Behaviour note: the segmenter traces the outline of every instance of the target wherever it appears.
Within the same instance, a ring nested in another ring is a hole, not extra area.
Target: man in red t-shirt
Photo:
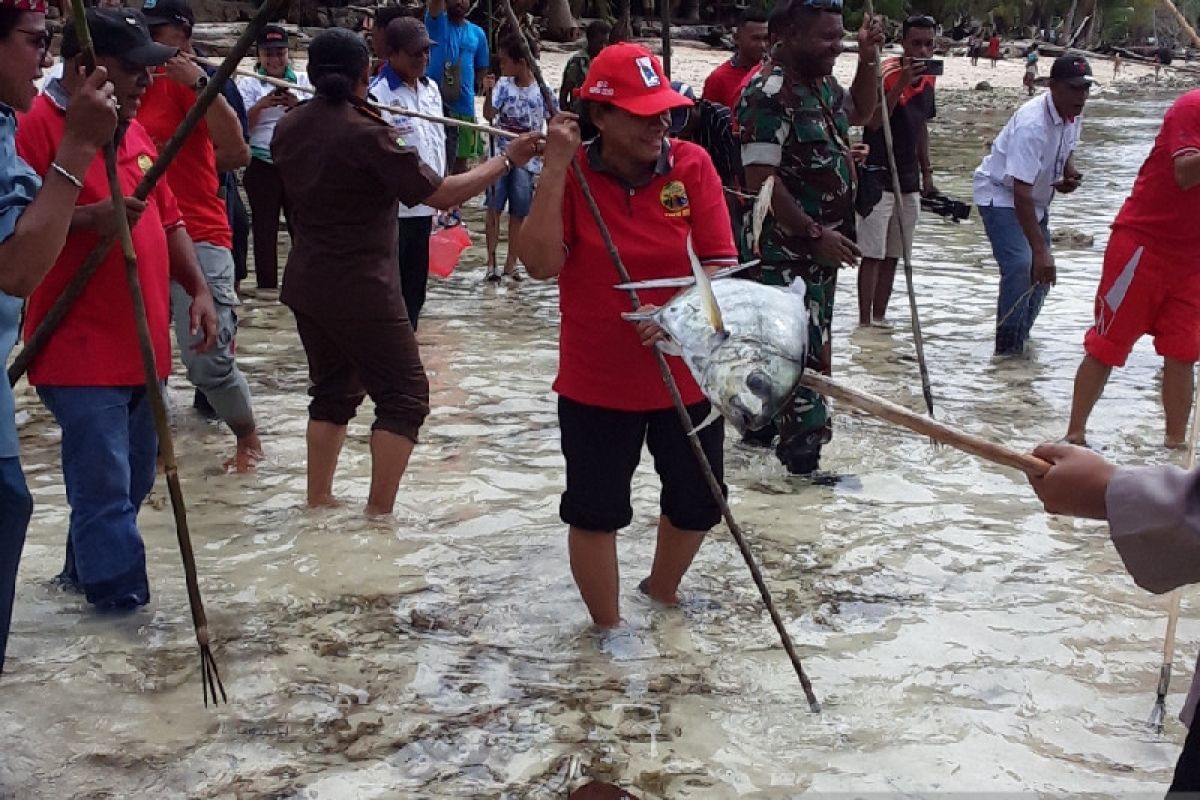
[[[62,466],[71,512],[63,584],[83,591],[90,602],[102,608],[145,605],[149,598],[144,548],[137,526],[138,508],[154,484],[158,443],[145,384],[133,310],[120,249],[114,247],[29,370],[28,378],[62,428]],[[215,309],[170,188],[160,183],[145,202],[127,198],[138,271],[160,380],[170,372],[169,281],[176,280],[190,295],[185,310],[198,347],[210,347],[216,338]],[[118,151],[118,174],[123,190],[130,195],[156,157],[155,147],[135,118],[141,98],[151,81],[148,67],[164,62],[175,50],[154,44],[139,11],[89,9],[87,17],[98,58],[112,82],[121,123],[127,126]],[[28,300],[24,334],[31,335],[99,240],[115,228],[103,157],[97,155],[85,173],[71,177],[81,184],[67,241],[53,268]],[[81,78],[82,59],[71,22],[63,37],[64,78],[50,80],[18,127],[17,146],[21,156],[39,175],[62,170],[53,160],[64,135],[66,107]]]
[[[235,267],[232,252],[232,235],[218,174],[248,165],[250,156],[237,115],[224,98],[219,95],[181,148],[165,177],[176,197],[199,260],[217,305],[219,324],[218,346],[202,354],[191,349],[183,307],[183,289],[172,286],[173,315],[176,333],[189,379],[202,393],[218,416],[227,423],[237,439],[236,455],[228,464],[240,472],[252,470],[262,454],[247,382],[235,361],[236,314]],[[181,54],[167,61],[147,93],[137,118],[160,148],[170,139],[208,82],[207,73],[187,57],[194,52],[190,38],[195,17],[186,0],[146,0],[143,9],[155,41],[179,50]]]
[[[560,395],[558,410],[567,479],[559,514],[569,528],[570,566],[595,625],[610,629],[620,622],[615,532],[632,521],[631,480],[646,443],[662,483],[654,562],[640,589],[652,598],[670,605],[678,602],[677,589],[708,530],[720,521],[720,510],[707,487],[649,346],[658,339],[652,326],[634,327],[620,316],[631,308],[627,295],[612,288],[617,279],[579,184],[569,168],[574,158],[587,182],[632,280],[690,276],[688,237],[703,264],[714,267],[737,261],[720,179],[707,152],[693,143],[667,138],[666,111],[691,105],[691,101],[672,90],[658,60],[639,44],[610,44],[593,61],[579,96],[601,134],[581,148],[579,128],[573,116],[558,116],[550,123],[543,170],[517,249],[532,279],[558,278],[561,314],[559,370],[553,389]],[[711,407],[680,359],[667,359],[694,425],[705,419]],[[716,422],[697,434],[719,481],[722,474],[724,427]],[[660,289],[641,292],[643,303],[666,303],[676,290]]]
[[[736,111],[737,102],[751,74],[759,68],[766,54],[768,38],[766,13],[757,9],[747,9],[742,15],[733,37],[736,50],[733,56],[713,70],[703,83],[702,96],[704,100],[723,105],[732,111]],[[736,115],[734,121],[736,134]]]
[[[1164,443],[1169,448],[1183,446],[1193,387],[1193,366],[1200,357],[1200,172],[1200,88],[1181,96],[1166,114],[1150,155],[1141,167],[1131,193],[1113,223],[1095,303],[1095,323],[1085,336],[1085,356],[1075,378],[1071,417],[1065,439],[1075,444],[1085,444],[1088,416],[1101,395],[1112,368],[1123,366],[1135,342],[1146,333],[1153,336],[1157,353],[1164,358],[1162,397],[1166,421]]]

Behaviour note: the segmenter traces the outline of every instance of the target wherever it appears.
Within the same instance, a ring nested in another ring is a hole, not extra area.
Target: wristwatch
[[[207,86],[209,82],[209,77],[205,74],[201,74],[192,85],[192,89],[198,92],[204,90]]]

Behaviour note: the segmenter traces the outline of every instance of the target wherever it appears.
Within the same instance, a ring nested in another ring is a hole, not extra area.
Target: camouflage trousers
[[[817,469],[821,447],[832,438],[832,427],[824,396],[804,387],[799,387],[790,403],[776,418],[773,425],[748,437],[753,442],[767,446],[777,432],[779,439],[775,453],[791,473],[806,473]],[[831,327],[838,269],[818,264],[793,262],[779,265],[762,265],[757,280],[766,285],[788,286],[797,276],[806,283],[809,318],[809,345],[806,369],[827,374],[830,369]]]

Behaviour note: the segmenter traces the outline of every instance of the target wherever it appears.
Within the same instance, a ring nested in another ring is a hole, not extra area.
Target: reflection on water
[[[67,510],[57,462],[57,431],[30,391],[23,389],[23,454],[37,508],[25,553],[9,673],[0,684],[0,795],[60,797],[561,797],[574,771],[621,782],[648,797],[784,797],[804,791],[1161,794],[1183,736],[1177,721],[1159,739],[1142,724],[1152,704],[1166,603],[1132,586],[1099,525],[1047,518],[1020,477],[854,413],[842,413],[824,465],[838,480],[807,482],[788,478],[768,454],[730,445],[731,495],[825,707],[812,716],[735,549],[722,530],[703,549],[685,587],[718,607],[682,612],[652,608],[633,589],[648,567],[658,491],[647,464],[636,479],[634,524],[621,537],[626,632],[602,642],[593,638],[569,576],[557,506],[563,476],[550,383],[556,364],[556,291],[547,285],[483,286],[476,247],[466,268],[433,287],[420,337],[433,388],[433,412],[403,487],[396,522],[365,521],[353,509],[303,513],[306,366],[288,312],[269,298],[250,298],[243,309],[239,359],[252,382],[269,456],[256,477],[224,475],[216,468],[233,443],[228,434],[181,413],[177,444],[212,631],[232,705],[205,712],[166,494],[160,486],[142,517],[155,598],[146,610],[127,616],[97,616],[45,583],[60,567]],[[977,217],[959,227],[927,215],[920,224],[916,255],[926,346],[940,419],[1020,448],[1061,436],[1109,223],[1132,180],[1168,101],[1099,99],[1089,111],[1080,159],[1085,189],[1052,208],[1052,223],[1095,235],[1095,247],[1058,253],[1060,279],[1038,324],[1029,360],[991,361],[996,274]],[[847,274],[837,319],[836,370],[858,386],[922,407],[902,293],[894,300],[895,333],[854,329],[853,276]],[[1096,412],[1092,442],[1125,463],[1161,460],[1156,357],[1145,342],[1117,375]],[[948,96],[934,132],[940,189],[966,200],[970,171],[1007,114],[961,107]],[[366,417],[353,426],[336,488],[356,509],[367,494]],[[1200,628],[1187,598],[1171,709],[1178,709]],[[178,376],[171,395],[185,409],[192,393]]]

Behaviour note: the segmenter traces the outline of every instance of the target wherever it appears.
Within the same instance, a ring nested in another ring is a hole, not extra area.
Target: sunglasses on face
[[[43,55],[50,50],[54,37],[53,33],[45,29],[39,30],[19,29],[17,30],[29,37],[31,44],[35,45]]]

